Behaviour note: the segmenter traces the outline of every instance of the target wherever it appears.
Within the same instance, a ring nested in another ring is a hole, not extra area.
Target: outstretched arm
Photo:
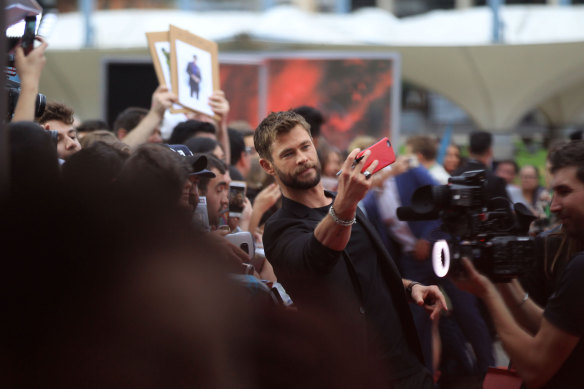
[[[550,380],[559,370],[579,342],[580,338],[557,327],[544,318],[536,335],[532,336],[516,323],[495,286],[484,276],[478,273],[470,261],[465,258],[463,263],[466,271],[466,277],[455,281],[458,287],[471,293],[482,299],[488,308],[504,348],[520,375],[530,388],[539,388]]]

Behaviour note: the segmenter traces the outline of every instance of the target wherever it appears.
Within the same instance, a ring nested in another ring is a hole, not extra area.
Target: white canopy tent
[[[145,32],[167,30],[170,23],[219,43],[220,52],[247,52],[309,50],[392,51],[402,55],[402,75],[406,80],[444,95],[466,110],[480,128],[503,131],[511,130],[526,113],[540,106],[555,127],[571,123],[584,112],[584,99],[579,91],[584,89],[584,7],[522,6],[503,6],[501,16],[505,27],[503,44],[490,44],[492,16],[488,8],[480,7],[463,10],[431,12],[425,15],[400,19],[380,9],[365,9],[348,15],[307,13],[292,7],[281,6],[264,13],[242,12],[208,12],[202,13],[161,10],[104,11],[94,13],[95,48],[83,49],[83,19],[78,13],[61,15],[50,40],[47,65],[40,88],[51,97],[71,103],[82,117],[94,117],[100,115],[101,59],[107,56],[148,56]]]

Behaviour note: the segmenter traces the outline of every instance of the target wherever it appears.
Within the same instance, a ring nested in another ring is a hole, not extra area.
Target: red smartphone
[[[396,157],[393,149],[391,143],[387,137],[385,137],[373,145],[362,151],[357,155],[356,160],[358,162],[363,158],[363,154],[368,150],[371,150],[371,154],[370,154],[361,171],[363,173],[370,166],[373,161],[378,160],[379,162],[377,166],[372,173],[373,174],[391,164],[396,161]]]

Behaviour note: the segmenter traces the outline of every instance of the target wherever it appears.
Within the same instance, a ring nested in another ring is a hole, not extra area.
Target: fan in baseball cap
[[[193,154],[189,148],[184,145],[178,144],[172,145],[167,145],[171,150],[182,156],[186,158],[192,168],[192,173],[189,175],[193,176],[209,178],[215,178],[215,174],[207,169],[207,160],[206,156],[199,154]]]

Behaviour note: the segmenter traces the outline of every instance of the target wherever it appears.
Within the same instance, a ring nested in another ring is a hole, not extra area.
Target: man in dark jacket
[[[493,159],[492,134],[484,131],[477,131],[470,134],[469,151],[469,159],[460,167],[453,172],[452,176],[459,176],[468,171],[481,170],[486,170],[487,185],[486,189],[488,193],[488,198],[491,199],[498,197],[508,199],[505,180],[497,176],[492,172],[491,167]]]
[[[377,160],[361,173],[371,152],[366,152],[362,161],[355,161],[359,150],[353,150],[344,162],[339,178],[338,195],[325,192],[320,181],[320,166],[310,132],[310,127],[300,115],[290,111],[272,113],[260,123],[254,134],[255,147],[261,157],[260,164],[266,172],[274,177],[282,192],[282,208],[267,221],[264,233],[264,246],[266,255],[272,262],[279,279],[293,295],[315,282],[328,292],[336,292],[337,297],[326,301],[331,304],[324,308],[357,313],[361,318],[353,333],[353,343],[346,352],[357,352],[353,358],[369,358],[371,365],[378,366],[387,373],[372,377],[365,377],[364,387],[405,388],[433,388],[432,377],[424,367],[413,321],[407,305],[406,295],[418,304],[425,306],[435,317],[446,305],[443,297],[437,286],[426,286],[401,278],[396,266],[372,227],[357,207],[357,203],[365,196],[371,185],[369,178],[377,164]]]

